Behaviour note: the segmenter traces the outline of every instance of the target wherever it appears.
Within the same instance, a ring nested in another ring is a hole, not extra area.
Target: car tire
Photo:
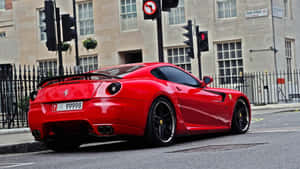
[[[232,133],[237,134],[241,134],[245,133],[249,130],[250,124],[250,114],[249,109],[247,105],[244,100],[240,99],[236,102],[233,114],[231,127]]]
[[[171,102],[165,98],[163,97],[159,97],[152,103],[148,116],[147,124],[145,134],[146,142],[151,146],[166,146],[171,145],[174,141],[175,137],[176,123],[176,114],[173,106]]]

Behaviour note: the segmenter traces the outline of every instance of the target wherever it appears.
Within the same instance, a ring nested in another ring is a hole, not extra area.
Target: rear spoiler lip
[[[85,73],[83,74],[76,74],[72,75],[58,76],[50,78],[48,78],[40,82],[37,87],[39,88],[43,86],[46,83],[50,81],[57,80],[59,81],[57,82],[61,82],[64,81],[65,78],[76,77],[84,76],[87,80],[87,77],[96,76],[104,76],[109,78],[122,79],[121,77],[115,76],[111,76],[106,74],[98,73]]]

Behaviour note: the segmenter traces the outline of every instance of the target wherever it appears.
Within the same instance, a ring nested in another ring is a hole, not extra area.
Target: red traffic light
[[[196,33],[198,34],[197,39],[198,37],[198,50],[202,52],[205,51],[209,51],[209,46],[208,37],[208,33],[207,31],[204,31]]]
[[[206,38],[206,36],[203,32],[201,35],[201,39],[204,41]]]

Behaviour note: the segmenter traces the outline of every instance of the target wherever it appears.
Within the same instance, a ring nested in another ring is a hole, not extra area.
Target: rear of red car
[[[91,136],[98,136],[135,135],[140,136],[144,134],[144,120],[140,120],[145,110],[144,106],[138,105],[145,105],[142,99],[137,100],[132,97],[124,97],[124,85],[128,80],[103,74],[91,73],[86,74],[75,75],[51,79],[41,83],[39,91],[31,95],[30,109],[28,117],[29,121],[29,125],[36,140],[47,142],[47,141],[61,139],[67,140],[71,138],[77,140],[79,144],[85,141],[85,139]]]

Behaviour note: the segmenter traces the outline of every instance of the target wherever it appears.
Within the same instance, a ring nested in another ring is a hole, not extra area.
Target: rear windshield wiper
[[[67,78],[84,77],[86,81],[87,80],[91,80],[89,79],[93,76],[102,76],[106,78],[113,79],[122,79],[121,77],[108,75],[103,73],[86,73],[82,74],[78,74],[70,75],[60,76],[48,78],[40,82],[37,87],[41,87],[45,84],[47,83],[51,84],[65,81],[66,77]],[[53,83],[48,83],[52,81],[53,81]],[[77,80],[75,79],[70,79],[73,80]]]

